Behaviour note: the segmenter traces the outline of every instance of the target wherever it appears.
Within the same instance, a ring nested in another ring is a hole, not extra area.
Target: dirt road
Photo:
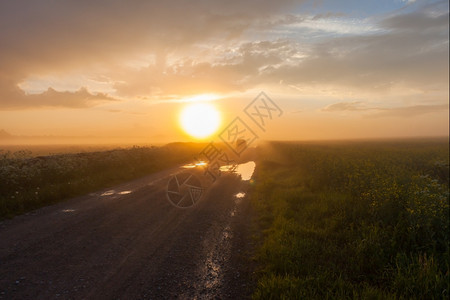
[[[250,292],[249,276],[252,270],[248,263],[248,255],[252,248],[250,229],[251,210],[247,199],[235,197],[237,193],[246,191],[248,183],[230,174],[223,176],[206,191],[195,207],[187,209],[180,209],[170,204],[166,198],[166,188],[169,178],[183,170],[176,168],[161,172],[106,190],[73,199],[0,223],[0,299],[203,299],[246,299]]]

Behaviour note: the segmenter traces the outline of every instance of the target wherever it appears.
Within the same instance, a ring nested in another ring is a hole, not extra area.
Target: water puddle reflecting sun
[[[114,194],[116,192],[114,190],[110,190],[105,192],[104,192],[99,196],[110,196]]]
[[[124,195],[132,193],[132,191],[128,190],[127,191],[123,191],[118,193],[120,195]]]
[[[255,168],[256,165],[254,161],[249,161],[249,162],[237,165],[233,172],[241,176],[242,181],[246,181],[250,180],[254,172]],[[232,170],[234,166],[231,165],[221,166],[219,170],[224,171],[226,172]]]
[[[188,164],[181,166],[181,168],[187,169],[196,168],[198,166],[203,166],[207,165],[207,163],[203,161],[199,161],[201,162]]]
[[[256,165],[254,161],[250,161],[248,162],[236,165],[224,165],[220,167],[220,171],[223,172],[231,172],[235,173],[239,175],[243,181],[247,181],[250,180],[254,172]],[[209,163],[202,161],[196,163],[192,163],[181,166],[181,168],[186,169],[192,169],[197,167],[201,167],[206,165]]]
[[[106,191],[99,195],[102,197],[108,196],[121,195],[125,195],[129,194],[133,192],[132,190],[128,190],[120,191],[121,192],[114,190],[110,190]]]

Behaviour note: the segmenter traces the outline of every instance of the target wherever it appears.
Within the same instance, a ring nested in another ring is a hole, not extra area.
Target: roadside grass
[[[260,149],[260,162],[257,166],[254,183],[250,196],[258,214],[258,225],[262,232],[260,246],[256,253],[256,258],[260,267],[257,277],[257,286],[252,296],[256,299],[448,299],[450,290],[449,275],[449,151],[447,141],[411,142],[388,142],[333,144],[313,144],[273,143]]]
[[[96,152],[63,154],[33,157],[26,152],[20,151],[13,153],[0,151],[0,219],[8,218],[54,203],[76,196],[81,195],[106,187],[143,176],[191,160],[205,145],[188,143],[174,143],[161,147],[134,147],[130,148]]]

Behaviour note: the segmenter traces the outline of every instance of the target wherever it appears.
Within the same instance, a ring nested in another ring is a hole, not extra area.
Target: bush
[[[0,151],[0,218],[10,217],[53,203],[64,200],[70,197],[83,194],[157,171],[190,160],[205,145],[197,144],[185,144],[177,143],[158,148],[154,147],[136,147],[97,152],[70,154],[66,154],[32,157],[30,153],[23,151],[12,153]]]

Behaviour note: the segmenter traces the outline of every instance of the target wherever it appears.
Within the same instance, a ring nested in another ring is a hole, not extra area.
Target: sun
[[[220,115],[218,111],[213,105],[205,103],[194,103],[196,104],[191,104],[185,107],[181,113],[180,118],[180,123],[183,130],[190,135],[195,138],[201,139],[209,136],[215,132],[218,128],[221,120]]]

